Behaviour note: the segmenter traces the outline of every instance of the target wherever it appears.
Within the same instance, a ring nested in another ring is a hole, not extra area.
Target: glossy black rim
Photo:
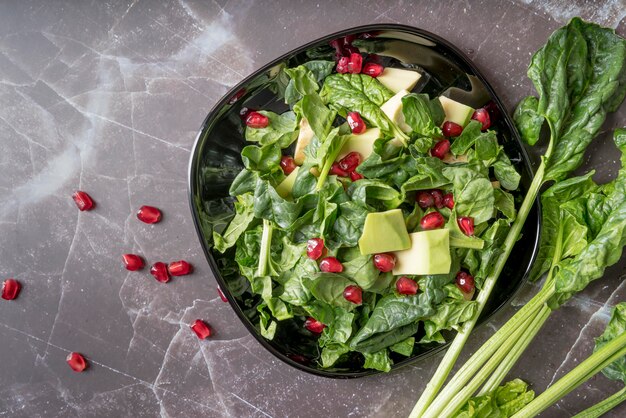
[[[371,376],[383,373],[376,370],[367,369],[358,372],[326,371],[307,366],[293,360],[278,350],[260,335],[254,324],[247,318],[231,293],[204,238],[201,228],[199,215],[194,199],[198,191],[198,172],[200,144],[208,132],[207,128],[223,106],[247,83],[281,62],[316,45],[341,37],[357,33],[387,30],[391,30],[413,34],[434,42],[448,49],[455,59],[468,68],[481,82],[502,113],[503,120],[510,131],[512,139],[518,143],[524,166],[530,174],[534,174],[527,152],[509,114],[491,85],[479,69],[460,49],[441,37],[425,30],[401,24],[372,24],[350,28],[321,37],[288,52],[273,60],[245,78],[227,92],[212,108],[204,120],[192,148],[188,170],[188,199],[197,235],[208,263],[220,288],[241,321],[248,330],[261,345],[280,360],[302,371],[324,377],[343,379]],[[521,279],[508,298],[489,313],[480,317],[477,326],[481,325],[498,312],[514,298],[527,278],[538,250],[541,227],[540,200],[536,197],[534,206],[536,214],[536,234],[529,263]],[[410,357],[393,365],[392,371],[402,367],[428,358],[444,350],[451,343],[449,341],[417,356]]]

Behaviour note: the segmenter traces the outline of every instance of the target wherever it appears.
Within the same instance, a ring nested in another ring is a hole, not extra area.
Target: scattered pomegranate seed
[[[333,257],[327,257],[322,259],[319,265],[321,271],[324,272],[335,273],[339,273],[343,271],[343,266],[337,258]]]
[[[373,258],[373,262],[375,266],[379,271],[384,272],[388,272],[392,270],[395,266],[396,260],[394,254],[384,253],[378,253],[380,254],[375,254]]]
[[[343,293],[343,297],[350,302],[359,305],[362,303],[362,289],[359,287],[355,285],[349,285],[344,289]]]
[[[430,193],[433,197],[434,201],[434,206],[439,209],[440,209],[444,206],[443,199],[443,193],[438,189],[434,189],[430,191]]]
[[[399,294],[404,295],[415,295],[420,287],[417,282],[405,276],[401,276],[396,282],[396,289]]]
[[[462,126],[456,123],[449,121],[447,121],[443,123],[442,128],[443,135],[447,137],[456,137],[460,136],[463,130]]]
[[[164,283],[168,282],[170,279],[167,266],[164,262],[156,262],[151,266],[150,272],[154,277],[158,281]]]
[[[438,212],[432,212],[425,215],[420,221],[420,225],[423,230],[431,230],[441,228],[445,224],[445,220],[443,216]]]
[[[336,71],[341,74],[344,74],[349,72],[348,68],[349,64],[349,58],[344,56],[342,56],[338,61],[336,67]]]
[[[446,193],[443,198],[443,202],[444,206],[450,209],[453,209],[454,207],[454,198],[452,193]]]
[[[269,118],[266,116],[256,111],[251,111],[247,116],[245,122],[246,126],[251,128],[258,129],[266,128],[269,124]]]
[[[441,159],[443,159],[448,152],[450,148],[450,141],[446,139],[438,141],[430,150],[432,156]]]
[[[384,68],[382,65],[372,62],[368,62],[363,66],[362,73],[370,76],[375,78],[382,74],[383,70],[384,72]]]
[[[460,217],[456,220],[460,228],[464,234],[468,236],[472,236],[474,233],[474,219],[471,217]]]
[[[305,320],[304,324],[305,328],[311,332],[315,334],[319,334],[323,331],[326,326],[322,323],[311,317],[309,317]]]
[[[83,355],[76,352],[72,352],[66,357],[66,361],[73,371],[78,372],[83,372],[87,367],[87,363]]]
[[[294,158],[290,156],[283,156],[281,159],[280,165],[285,175],[289,175],[290,174],[295,170],[296,166]]]
[[[455,282],[457,287],[464,293],[470,293],[474,291],[475,287],[475,282],[473,276],[466,272],[462,271],[457,273]]]
[[[324,249],[324,240],[321,238],[312,238],[307,241],[307,257],[313,260],[317,260],[322,256]]]
[[[349,173],[341,169],[338,162],[334,162],[336,163],[333,163],[330,170],[330,174],[336,175],[342,177],[348,177],[349,175]]]
[[[489,113],[485,108],[481,108],[475,110],[471,118],[471,119],[476,120],[482,124],[482,129],[483,131],[487,129],[491,126],[491,122],[490,118]]]
[[[356,172],[357,171],[354,171],[350,172],[350,177],[353,182],[356,181],[363,179],[365,177],[361,174]]]
[[[168,265],[168,271],[170,275],[175,276],[181,276],[189,274],[194,270],[191,264],[184,260],[180,260],[172,262]]]
[[[218,285],[217,290],[221,300],[226,303],[228,303],[228,300],[219,286]]]
[[[339,168],[344,171],[350,173],[354,171],[361,162],[361,155],[357,152],[351,152],[339,161]]]
[[[423,209],[429,208],[434,206],[435,205],[435,201],[433,195],[427,191],[419,191],[416,196],[416,200],[419,206]]]
[[[2,290],[1,295],[2,299],[9,300],[16,299],[21,289],[21,284],[16,280],[11,278],[5,280],[2,285]]]
[[[150,224],[158,223],[161,219],[162,215],[160,210],[158,208],[145,205],[141,207],[137,213],[137,218],[141,221],[145,223]]]
[[[94,207],[94,203],[91,197],[86,192],[82,191],[76,191],[72,196],[72,197],[80,211],[89,211]]]
[[[365,123],[362,118],[358,112],[348,112],[346,118],[349,125],[353,134],[360,134],[366,131],[367,127]]]
[[[362,67],[363,59],[360,53],[356,52],[351,52],[350,55],[347,67],[348,68],[348,72],[354,74],[359,74],[361,71]],[[344,47],[346,47],[345,44]]]
[[[144,266],[144,261],[141,256],[134,254],[123,254],[122,257],[125,268],[130,271],[134,271],[141,270]]]
[[[211,334],[212,332],[210,327],[207,323],[200,319],[196,319],[190,326],[191,330],[192,329],[199,339],[205,339],[212,335]]]

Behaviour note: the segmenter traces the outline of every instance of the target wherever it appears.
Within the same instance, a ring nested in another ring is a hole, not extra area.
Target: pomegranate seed
[[[352,54],[359,54],[359,50],[356,46],[348,44],[344,44],[343,47],[346,55],[350,56]]]
[[[343,39],[339,38],[333,40],[329,42],[329,45],[333,47],[335,49],[336,53],[343,57],[344,53],[343,44]]]
[[[468,236],[472,236],[474,233],[474,221],[472,217],[460,217],[456,220],[460,228],[464,234]]]
[[[349,74],[350,73],[355,74],[359,74],[361,71],[362,67],[363,59],[360,53],[356,52],[351,52],[347,66]],[[345,44],[344,47],[346,47]]]
[[[358,112],[348,112],[346,118],[349,125],[353,134],[360,134],[366,131],[367,128],[365,123]]]
[[[363,66],[362,73],[370,76],[375,78],[382,74],[384,68],[382,65],[372,62],[368,62]]]
[[[327,257],[322,259],[319,266],[321,271],[324,272],[335,273],[339,273],[343,271],[343,266],[337,258],[333,257]]]
[[[486,104],[483,108],[488,112],[490,119],[491,124],[499,119],[501,115],[501,113],[497,105],[494,101],[490,101],[490,102]]]
[[[336,162],[334,163],[333,163],[330,170],[330,174],[336,175],[342,177],[348,177],[349,173],[341,169],[339,164],[340,163]]]
[[[470,293],[474,291],[475,287],[475,282],[473,276],[466,272],[460,271],[456,276],[456,285],[462,292],[466,293]]]
[[[170,263],[168,267],[168,271],[170,275],[175,276],[181,276],[189,274],[193,271],[193,268],[188,262],[183,260],[178,260],[180,261],[175,261]]]
[[[443,199],[443,194],[441,190],[435,189],[430,191],[430,193],[433,197],[434,201],[434,206],[439,209],[440,209],[444,206]]]
[[[431,230],[441,228],[445,224],[445,220],[443,216],[438,212],[432,212],[425,215],[420,221],[421,228],[424,230]]]
[[[396,260],[394,255],[387,253],[381,253],[379,254],[375,254],[373,258],[373,262],[375,266],[379,271],[384,272],[388,272],[392,270],[395,266]]]
[[[94,203],[92,199],[86,192],[82,191],[76,191],[72,196],[72,197],[80,211],[89,211],[94,207]]]
[[[438,141],[430,150],[432,156],[441,159],[443,159],[448,152],[450,148],[450,141],[446,139]]]
[[[357,152],[351,152],[339,161],[339,168],[344,171],[350,173],[354,171],[361,162],[361,155]]]
[[[123,254],[122,257],[125,268],[130,271],[134,271],[141,270],[144,266],[144,260],[139,255],[133,254]]]
[[[351,34],[349,35],[345,35],[343,39],[344,47],[347,46],[351,46],[352,42],[356,39],[356,35],[355,34]]]
[[[396,282],[396,289],[399,294],[404,295],[414,295],[418,292],[419,287],[418,283],[411,279],[405,276],[401,276]]]
[[[464,128],[460,125],[450,121],[447,121],[443,123],[442,128],[443,135],[447,137],[456,137],[460,136]]]
[[[253,110],[246,107],[241,107],[240,112],[239,110],[239,115],[244,124],[247,117]]]
[[[296,166],[294,158],[290,156],[283,156],[281,159],[280,165],[285,175],[289,175],[290,174],[295,170]]]
[[[489,113],[486,109],[482,108],[475,110],[471,118],[471,119],[476,120],[482,124],[482,129],[483,131],[487,129],[491,126],[491,122],[490,118]]]
[[[309,317],[305,320],[304,324],[305,328],[311,332],[315,334],[319,334],[323,331],[326,326],[322,323],[311,317]]]
[[[451,209],[455,208],[454,207],[454,198],[452,193],[448,193],[443,196],[443,205],[448,208]]]
[[[87,367],[87,363],[83,355],[76,352],[72,352],[66,357],[66,361],[73,371],[78,372],[83,372]]]
[[[322,256],[324,249],[324,240],[321,238],[312,238],[307,241],[307,257],[313,260],[317,260]]]
[[[350,173],[350,177],[353,182],[356,181],[363,179],[364,177],[362,174],[358,173],[355,171],[351,172]]]
[[[239,90],[229,99],[228,104],[232,105],[233,104],[237,102],[246,92],[245,88],[243,88]]]
[[[433,195],[427,191],[419,191],[416,196],[416,200],[421,208],[424,209],[432,207],[435,205],[435,201]]]
[[[205,339],[211,336],[211,329],[209,325],[207,323],[200,319],[196,319],[190,326],[191,330],[192,329],[199,339]]]
[[[261,129],[267,127],[269,124],[269,118],[261,113],[255,111],[251,111],[247,116],[245,122],[246,126],[255,129]]]
[[[228,303],[228,300],[219,286],[218,285],[217,290],[221,300],[226,303]]]
[[[161,212],[158,208],[150,206],[145,206],[145,205],[141,207],[137,213],[137,218],[141,221],[145,223],[150,224],[158,223],[161,219],[162,215]]]
[[[168,282],[170,279],[167,266],[164,262],[156,262],[151,266],[150,272],[154,277],[158,281],[164,283]]]
[[[343,74],[348,73],[349,59],[348,57],[342,56],[338,61],[336,67],[336,71],[341,74]]]
[[[5,280],[2,285],[1,297],[6,300],[11,300],[16,299],[21,289],[21,284],[16,280],[11,278]]]
[[[344,289],[343,293],[343,297],[350,302],[359,305],[362,303],[362,289],[359,287],[355,285],[349,285]]]

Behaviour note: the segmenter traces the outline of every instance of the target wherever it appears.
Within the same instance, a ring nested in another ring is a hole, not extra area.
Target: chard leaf
[[[471,398],[454,416],[454,418],[507,418],[512,416],[533,400],[535,396],[534,391],[528,389],[528,385],[520,379],[515,379],[497,388],[491,393]]]
[[[297,123],[295,114],[290,111],[279,115],[270,111],[262,110],[258,112],[269,118],[269,125],[264,128],[254,128],[246,127],[245,134],[246,141],[253,142],[257,142],[261,145],[277,144],[281,148],[287,148],[297,137]]]

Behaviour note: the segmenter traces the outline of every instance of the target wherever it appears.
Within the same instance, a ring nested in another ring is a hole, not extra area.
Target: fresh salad
[[[521,179],[498,140],[498,133],[489,127],[495,114],[490,106],[475,109],[449,96],[446,90],[438,98],[419,93],[422,74],[418,69],[383,66],[379,58],[350,49],[336,61],[312,60],[293,68],[284,68],[278,78],[284,81],[279,91],[290,110],[280,114],[258,108],[243,115],[247,145],[240,154],[245,168],[238,174],[229,191],[234,201],[234,217],[213,230],[213,250],[225,254],[218,262],[245,277],[249,291],[257,295],[260,334],[272,340],[283,322],[291,318],[304,338],[313,336],[319,346],[318,362],[323,368],[340,367],[346,359],[361,355],[364,367],[388,372],[394,362],[411,355],[418,345],[445,343],[443,331],[454,329],[475,315],[477,307],[474,295],[488,277],[516,214],[515,192]]]

